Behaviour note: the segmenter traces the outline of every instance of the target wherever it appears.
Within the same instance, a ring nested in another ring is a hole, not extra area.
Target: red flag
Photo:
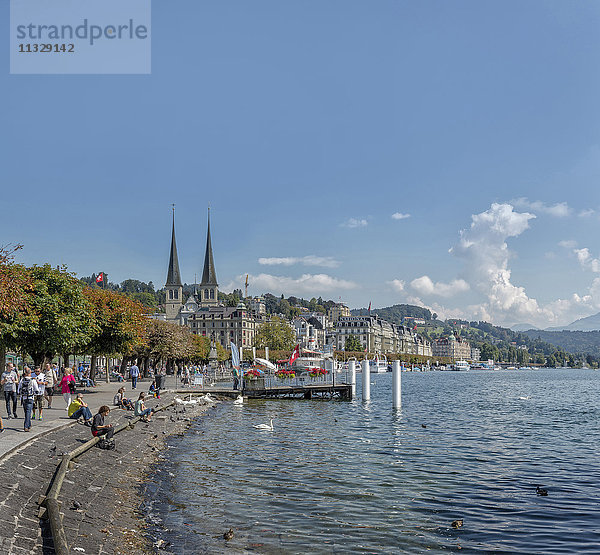
[[[371,310],[371,303],[370,301],[368,309],[368,313],[370,314]]]
[[[417,331],[417,326],[416,323],[413,329],[413,331]]]
[[[299,343],[294,349],[294,350],[289,360],[289,364],[292,365],[295,360],[298,359],[300,354],[299,349]]]
[[[99,283],[104,281],[104,275],[102,271],[96,278],[96,282]]]

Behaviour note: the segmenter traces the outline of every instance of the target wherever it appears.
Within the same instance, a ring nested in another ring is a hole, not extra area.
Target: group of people
[[[43,371],[38,365],[33,371],[26,365],[21,375],[12,363],[8,363],[1,377],[0,382],[4,395],[8,420],[18,418],[17,409],[19,399],[23,410],[24,422],[24,431],[29,432],[31,428],[31,421],[36,419],[43,420],[44,402],[51,408],[54,394],[60,391],[67,405],[67,411],[71,402],[71,398],[76,386],[76,381],[73,375],[73,369],[66,367],[59,372],[56,364],[45,363]],[[0,430],[4,429],[2,420],[0,417]]]
[[[64,367],[59,371],[57,365],[48,363],[42,368],[38,366],[33,371],[26,365],[21,374],[13,363],[8,363],[1,377],[0,382],[4,395],[8,419],[18,419],[17,408],[19,403],[23,411],[23,428],[25,432],[31,432],[32,420],[42,421],[45,406],[52,408],[53,397],[57,392],[63,395],[68,416],[91,428],[92,434],[112,436],[112,427],[104,423],[104,419],[111,409],[103,404],[94,417],[81,393],[76,394],[77,382],[75,375],[79,375],[79,383],[92,388],[94,383],[84,371],[83,366]],[[125,389],[121,387],[115,397],[115,405],[125,410],[130,410],[145,420],[149,420],[154,411],[144,406],[146,394],[142,392],[135,403],[125,397]],[[160,398],[160,376],[151,383],[150,391],[154,396]],[[134,371],[132,381],[135,390],[139,374]],[[0,416],[0,433],[4,431],[3,421]]]
[[[154,409],[147,408],[144,403],[147,394],[141,391],[135,403],[130,399],[125,396],[125,388],[121,387],[115,395],[113,401],[114,405],[121,409],[129,411],[134,411],[134,415],[141,417],[142,420],[149,421],[154,411]]]

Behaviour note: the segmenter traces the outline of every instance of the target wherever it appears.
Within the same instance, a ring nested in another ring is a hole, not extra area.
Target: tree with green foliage
[[[79,352],[99,330],[93,319],[91,307],[83,292],[84,285],[65,269],[56,269],[47,264],[42,266],[35,266],[30,269],[32,285],[28,303],[31,308],[29,326],[17,334],[13,342],[23,352],[27,352],[33,359],[35,365],[41,365],[45,359],[51,359],[56,353]]]
[[[362,345],[359,339],[356,335],[352,334],[346,338],[344,349],[345,351],[349,351],[356,352],[364,350]]]
[[[255,335],[254,342],[255,347],[263,349],[266,347],[273,350],[285,350],[292,349],[296,343],[295,333],[288,323],[280,317],[274,316],[268,321],[260,325]]]
[[[557,362],[555,356],[552,354],[546,357],[546,367],[553,368],[554,368],[557,366]]]

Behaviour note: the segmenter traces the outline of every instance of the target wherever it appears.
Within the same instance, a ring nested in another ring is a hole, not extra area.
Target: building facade
[[[390,323],[380,318],[376,315],[360,316],[351,316],[340,316],[335,324],[335,346],[337,350],[344,350],[347,338],[354,334],[360,342],[363,350],[369,353],[386,354],[412,354],[426,356],[432,356],[432,348],[430,342],[407,327]]]
[[[313,350],[323,350],[326,344],[326,318],[324,315],[310,314],[311,313],[294,318],[291,322],[296,335],[296,339],[301,348]]]
[[[340,317],[345,316],[350,316],[351,314],[350,309],[346,306],[340,303],[333,306],[327,312],[327,317],[330,323],[334,323],[338,321]]]
[[[194,288],[194,292],[184,302],[182,297],[183,293],[183,287],[181,281],[175,235],[175,223],[173,214],[172,238],[167,277],[165,287],[166,295],[165,320],[189,327],[192,333],[206,337],[219,343],[225,348],[229,348],[231,342],[242,347],[251,347],[254,341],[254,337],[259,320],[244,303],[239,303],[237,307],[224,307],[218,300],[218,285],[211,241],[210,216],[208,220],[206,245],[203,270],[201,283]]]
[[[454,360],[471,360],[471,347],[468,341],[455,337],[454,334],[450,334],[450,336],[437,339],[433,342],[433,356],[448,357]]]

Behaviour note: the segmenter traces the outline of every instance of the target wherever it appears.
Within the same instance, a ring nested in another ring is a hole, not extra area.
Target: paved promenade
[[[54,394],[51,409],[44,408],[42,421],[32,420],[31,432],[23,432],[24,412],[20,403],[17,409],[18,419],[7,419],[6,409],[3,396],[0,414],[3,420],[5,430],[0,436],[0,460],[5,455],[21,445],[32,440],[40,435],[65,426],[77,425],[75,421],[68,418],[65,402],[61,394]],[[78,389],[78,393],[83,393],[84,399],[94,415],[102,404],[112,407],[114,395],[120,387],[125,386],[127,397],[136,400],[139,392],[148,390],[149,381],[138,382],[137,390],[132,391],[130,382],[115,382],[108,383],[100,382],[96,388]]]
[[[188,406],[185,411],[172,407],[156,414],[149,424],[138,422],[133,429],[127,429],[115,436],[117,450],[107,451],[94,448],[80,456],[66,476],[59,498],[64,525],[71,551],[89,554],[146,554],[154,551],[152,545],[156,539],[147,537],[143,519],[139,513],[140,499],[139,485],[162,449],[164,441],[169,435],[184,432],[191,424],[191,420],[213,405],[209,404]],[[34,422],[30,434],[22,431],[22,419],[8,422],[17,424],[2,434],[0,441],[4,455],[0,456],[0,472],[4,479],[0,483],[0,554],[34,555],[55,553],[47,521],[38,518],[40,496],[45,494],[63,454],[77,448],[92,437],[90,429],[67,418],[63,398],[56,397],[46,419]],[[122,384],[103,384],[84,395],[93,413],[102,403],[111,406],[114,393]],[[131,419],[133,413],[117,409],[111,411],[107,421],[116,426]],[[173,393],[165,392],[160,399],[149,399],[147,406],[167,405],[173,398]],[[131,384],[125,384],[128,398],[148,389],[149,381],[138,383],[137,391],[131,391]]]

